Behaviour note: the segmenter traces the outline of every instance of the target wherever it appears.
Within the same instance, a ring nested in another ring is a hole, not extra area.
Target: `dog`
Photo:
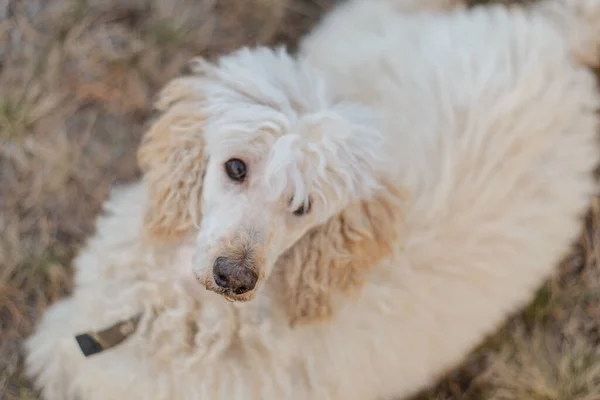
[[[548,0],[525,6],[489,5],[468,9],[456,1],[356,0],[337,5],[301,42],[297,55],[280,48],[242,48],[211,62],[199,57],[190,62],[190,73],[168,83],[157,100],[158,117],[150,126],[137,154],[144,176],[139,182],[114,189],[94,234],[74,261],[76,274],[74,294],[49,307],[25,346],[27,371],[47,400],[170,399],[358,399],[407,398],[459,364],[478,343],[532,299],[576,239],[596,188],[593,172],[600,159],[597,136],[599,97],[590,67],[600,61],[600,0]]]

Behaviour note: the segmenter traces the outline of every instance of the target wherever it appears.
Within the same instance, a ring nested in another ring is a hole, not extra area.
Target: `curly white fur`
[[[216,65],[199,62],[194,76],[174,81],[162,95],[160,107],[167,111],[148,136],[169,133],[169,141],[153,144],[143,163],[162,162],[160,170],[150,164],[145,181],[117,190],[106,204],[106,215],[99,219],[97,231],[74,262],[77,274],[74,295],[50,307],[26,346],[27,369],[48,400],[167,399],[371,399],[410,395],[453,366],[510,314],[526,304],[576,239],[583,215],[596,188],[591,173],[600,160],[596,139],[598,97],[593,76],[581,62],[596,63],[600,34],[600,0],[550,0],[527,9],[489,6],[471,10],[412,12],[415,0],[350,1],[332,12],[303,42],[298,57],[265,49],[242,50],[221,59]],[[267,250],[261,265],[262,283],[246,302],[230,302],[198,285],[192,272],[206,274],[208,248],[230,246],[214,240],[247,226],[276,238],[258,239]],[[138,332],[117,347],[85,359],[79,350],[73,335],[106,326],[144,311]],[[249,184],[250,192],[233,196],[221,183],[220,163],[237,151],[256,158],[249,165],[262,172]],[[289,222],[284,211],[316,194],[316,215],[303,222]],[[142,233],[149,228],[154,234],[179,238],[171,243],[153,243]],[[337,267],[309,269],[312,261],[328,256],[338,262]],[[395,190],[406,194],[400,203],[386,201]],[[351,252],[330,255],[322,243]],[[360,254],[354,264],[339,261]],[[292,323],[301,315],[305,324]]]

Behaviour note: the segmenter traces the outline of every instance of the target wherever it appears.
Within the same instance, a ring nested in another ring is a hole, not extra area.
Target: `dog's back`
[[[374,271],[357,304],[349,303],[340,315],[330,360],[345,360],[343,353],[350,348],[358,361],[353,368],[340,362],[333,374],[344,374],[349,382],[364,382],[364,396],[408,394],[457,362],[510,314],[530,301],[536,288],[550,275],[577,236],[585,210],[596,187],[591,174],[599,160],[596,136],[598,99],[592,73],[574,63],[571,42],[543,15],[499,6],[450,15],[394,15],[389,6],[375,7],[357,4],[335,14],[304,42],[302,53],[328,73],[335,90],[355,100],[377,105],[384,112],[389,154],[397,160],[394,180],[411,194],[405,208],[405,242],[398,246],[397,260]],[[361,398],[350,383],[342,398]]]

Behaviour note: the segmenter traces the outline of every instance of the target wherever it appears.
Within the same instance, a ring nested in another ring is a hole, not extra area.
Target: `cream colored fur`
[[[242,50],[212,65],[199,61],[193,76],[176,80],[165,89],[158,106],[164,113],[152,127],[139,151],[145,180],[114,192],[92,238],[73,263],[77,272],[74,294],[49,308],[26,345],[26,367],[47,400],[270,399],[376,399],[409,396],[455,365],[513,312],[526,304],[576,239],[583,215],[596,188],[591,175],[600,158],[596,140],[598,99],[594,79],[583,63],[597,62],[600,27],[600,0],[549,0],[530,9],[490,6],[469,10],[445,10],[418,12],[418,2],[406,0],[350,1],[332,12],[303,42],[298,58],[264,49]],[[211,251],[234,249],[239,240],[256,247],[255,265],[261,276],[260,286],[246,297],[226,299],[195,282],[215,290],[209,270]],[[139,330],[123,344],[86,359],[77,348],[75,334],[105,327],[144,311]],[[251,166],[261,172],[242,196],[222,188],[220,162],[233,147],[257,157]],[[301,222],[286,219],[288,194],[299,204],[314,195],[314,213]],[[238,233],[252,229],[262,232],[259,239]],[[439,0],[441,8],[457,2]],[[226,201],[231,213],[218,207]]]

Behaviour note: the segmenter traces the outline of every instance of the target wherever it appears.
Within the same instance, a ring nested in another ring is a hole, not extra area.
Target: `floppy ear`
[[[322,225],[311,230],[281,257],[275,270],[282,282],[282,297],[292,325],[318,320],[331,316],[335,310],[334,300],[338,296],[353,296],[359,293],[369,269],[385,258],[391,255],[400,238],[399,232],[401,207],[401,193],[386,187],[387,190],[381,191],[371,199],[352,204]]]
[[[200,221],[200,206],[202,183],[206,162],[203,150],[204,144],[202,135],[205,118],[201,113],[200,103],[202,98],[198,89],[198,77],[176,78],[164,88],[159,97],[156,107],[161,114],[151,126],[143,139],[137,154],[147,187],[147,201],[143,225],[145,238],[153,242],[168,242],[181,239],[191,231]]]

